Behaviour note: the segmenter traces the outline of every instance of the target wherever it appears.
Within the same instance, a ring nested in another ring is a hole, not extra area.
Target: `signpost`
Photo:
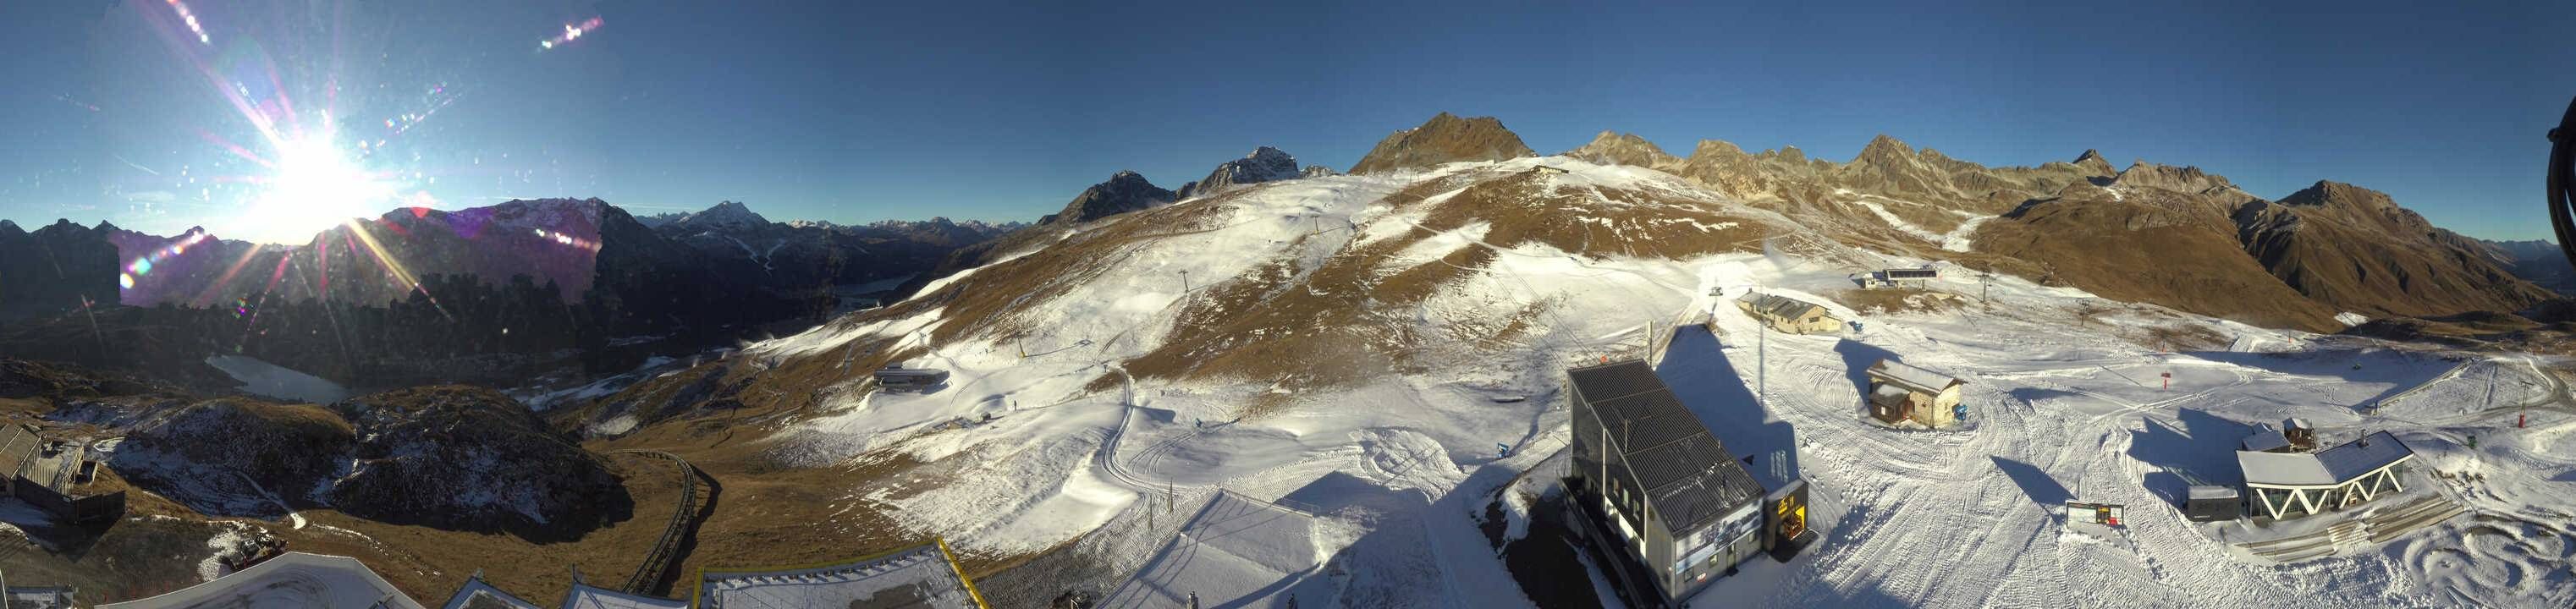
[[[2088,503],[2070,500],[2066,502],[2069,521],[2079,521],[2124,528],[2125,505],[2113,504]]]
[[[2171,372],[2165,372],[2161,374],[2163,381],[2163,388],[2169,390],[2170,388],[2170,380],[2172,376]]]

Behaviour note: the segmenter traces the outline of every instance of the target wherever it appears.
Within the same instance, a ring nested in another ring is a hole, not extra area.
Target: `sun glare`
[[[281,142],[272,174],[265,179],[266,188],[247,215],[258,240],[279,243],[301,243],[315,233],[355,217],[367,215],[367,210],[388,202],[396,195],[394,186],[365,170],[334,143],[327,133]]]

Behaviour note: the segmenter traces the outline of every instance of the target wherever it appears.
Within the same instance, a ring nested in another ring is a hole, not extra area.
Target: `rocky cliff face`
[[[1214,194],[1240,186],[1264,182],[1301,178],[1298,162],[1293,156],[1276,148],[1263,145],[1243,158],[1223,162],[1205,178],[1185,185],[1175,193],[1176,198],[1181,199]]]
[[[1355,174],[1385,173],[1398,170],[1426,168],[1452,162],[1501,160],[1535,155],[1518,136],[1505,128],[1499,120],[1492,117],[1463,118],[1442,112],[1420,126],[1391,134],[1370,150],[1349,172]]]
[[[1178,199],[1176,193],[1154,185],[1140,174],[1132,171],[1120,171],[1107,180],[1086,189],[1072,200],[1058,213],[1043,217],[1038,223],[1042,225],[1087,223],[1118,214],[1131,212],[1170,203]]]

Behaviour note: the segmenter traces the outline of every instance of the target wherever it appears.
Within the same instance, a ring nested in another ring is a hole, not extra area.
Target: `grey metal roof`
[[[1964,384],[1965,382],[1945,374],[1893,360],[1882,360],[1866,371],[1870,376],[1904,387],[1909,390],[1927,393],[1939,393],[1954,385]]]
[[[481,579],[479,572],[472,577],[448,600],[442,609],[543,609],[539,605],[525,600],[493,586]]]
[[[2312,454],[2250,452],[2240,451],[2237,455],[2247,484],[2271,486],[2331,486],[2341,484],[2412,457],[2412,450],[2388,432],[2383,431]]]
[[[21,472],[29,461],[33,460],[42,442],[41,438],[20,425],[0,425],[0,479],[14,476]]]
[[[1624,451],[1623,460],[1648,495],[1656,513],[1677,536],[1696,531],[1737,508],[1759,500],[1766,492],[1745,468],[1643,361],[1633,360],[1568,370],[1574,390],[1593,408]]]

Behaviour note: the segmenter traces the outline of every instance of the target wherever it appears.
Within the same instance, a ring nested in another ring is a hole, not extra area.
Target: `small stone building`
[[[1831,311],[1818,304],[1772,294],[1754,293],[1736,301],[1738,307],[1773,330],[1793,334],[1807,334],[1832,332],[1842,328],[1843,321],[1834,317]]]
[[[1965,418],[1965,407],[1961,401],[1961,388],[1965,382],[1941,373],[1891,360],[1882,360],[1867,370],[1870,391],[1863,397],[1873,417],[1890,424],[1897,424],[1908,421],[1935,428],[1954,425]]]

